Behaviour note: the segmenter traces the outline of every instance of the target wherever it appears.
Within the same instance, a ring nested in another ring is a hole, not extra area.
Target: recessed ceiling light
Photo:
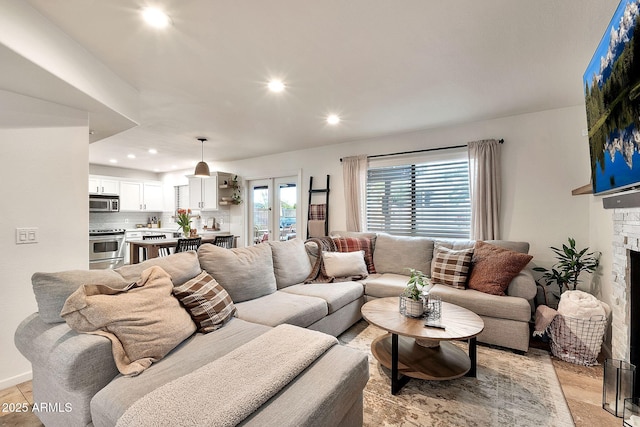
[[[147,151],[151,154],[156,154],[159,152],[156,149],[152,148]]]
[[[275,79],[268,82],[268,89],[272,92],[281,92],[283,91],[285,87],[284,83],[281,80]]]
[[[340,122],[340,118],[338,115],[334,114],[330,114],[327,118],[326,120],[328,124],[333,125],[335,125],[339,123]]]
[[[161,171],[157,168],[154,168],[153,170],[154,172],[158,172]]]
[[[115,159],[110,159],[109,162],[114,164],[119,162]]]
[[[128,153],[127,158],[131,159],[135,159],[137,157],[133,154],[129,154]]]
[[[142,16],[146,23],[155,28],[165,28],[171,23],[171,19],[166,13],[159,9],[151,7],[147,7],[142,12]]]

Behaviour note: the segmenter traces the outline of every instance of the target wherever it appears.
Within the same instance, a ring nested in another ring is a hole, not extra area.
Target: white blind
[[[367,194],[367,230],[385,232],[400,235],[457,238],[469,238],[471,214],[469,191],[469,174],[468,161],[464,159],[428,163],[394,166],[372,167],[368,169]]]

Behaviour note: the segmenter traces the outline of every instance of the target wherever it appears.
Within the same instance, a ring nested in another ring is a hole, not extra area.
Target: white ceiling
[[[200,157],[199,136],[207,137],[205,161],[227,161],[372,137],[582,104],[583,100],[582,75],[616,7],[619,0],[459,0],[454,2],[429,0],[157,0],[153,5],[165,7],[174,23],[162,32],[145,26],[138,15],[144,0],[28,0],[30,4],[140,93],[140,126],[91,144],[90,163],[107,164],[110,158],[119,159],[117,166],[160,171],[191,168]],[[265,89],[268,79],[278,76],[287,86],[285,93],[273,94]],[[342,122],[333,128],[323,121],[330,111],[342,115]],[[148,148],[157,148],[158,155],[147,154]],[[138,157],[133,160],[125,158],[130,152]]]

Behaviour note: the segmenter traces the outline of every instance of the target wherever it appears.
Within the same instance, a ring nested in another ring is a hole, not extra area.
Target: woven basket
[[[598,365],[597,358],[600,352],[607,321],[606,316],[594,316],[589,319],[582,319],[567,317],[558,313],[549,326],[547,331],[551,339],[551,348],[552,354],[562,360],[572,363],[587,366]]]

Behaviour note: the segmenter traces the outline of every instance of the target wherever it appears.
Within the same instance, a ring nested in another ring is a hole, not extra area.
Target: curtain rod
[[[402,155],[420,153],[425,152],[445,150],[451,149],[462,148],[467,147],[467,143],[463,145],[458,145],[454,146],[442,147],[433,148],[417,150],[391,153],[375,155],[368,155],[367,158],[375,158]],[[500,139],[498,142],[503,145],[504,139]],[[340,157],[340,162],[344,161]]]

